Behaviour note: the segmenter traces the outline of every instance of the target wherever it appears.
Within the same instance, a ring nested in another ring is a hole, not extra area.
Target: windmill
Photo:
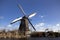
[[[13,24],[17,22],[17,21],[21,21],[19,28],[19,31],[24,33],[25,35],[26,31],[29,31],[29,28],[28,23],[30,23],[30,24],[35,31],[36,31],[36,30],[32,24],[29,19],[30,18],[36,15],[36,13],[33,13],[28,16],[26,14],[23,9],[21,5],[18,4],[17,6],[18,6],[24,16],[22,17],[20,17],[12,21],[11,24]]]

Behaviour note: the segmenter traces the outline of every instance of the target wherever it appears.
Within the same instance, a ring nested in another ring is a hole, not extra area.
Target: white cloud
[[[10,25],[7,25],[6,30],[7,31],[13,30],[12,29],[12,25],[8,24]]]
[[[60,26],[60,24],[56,24],[56,26]]]
[[[11,24],[7,25],[5,29],[6,29],[6,31],[18,30],[19,26],[15,25],[9,25]]]
[[[60,24],[54,24],[56,25],[51,25],[47,27],[54,32],[58,32],[59,29],[60,31]]]
[[[4,27],[0,27],[0,30],[4,30]]]
[[[44,18],[46,16],[40,15],[38,16],[40,17],[41,21],[45,21]]]
[[[38,27],[39,25],[40,27],[45,25],[45,23],[37,23],[39,24],[34,25]]]
[[[19,26],[17,25],[12,25],[8,24],[10,25],[2,26],[4,27],[0,26],[0,30],[5,30],[7,33],[7,31],[18,30]]]
[[[60,24],[50,25],[44,25],[47,23],[39,23],[35,25],[36,30],[39,31],[45,31],[48,27],[48,31],[58,32],[59,29],[60,31]]]
[[[7,27],[12,27],[12,25],[8,25]]]
[[[44,16],[41,16],[42,19]]]
[[[37,32],[38,31],[44,31],[45,29],[43,26],[46,24],[44,23],[39,23],[35,25],[34,26]],[[30,24],[29,27],[32,32],[33,31],[35,30],[31,27],[31,26]]]
[[[48,27],[48,31],[52,31],[57,32],[60,30],[60,24],[59,23],[54,25],[46,25],[46,23],[42,23],[44,22],[40,23],[39,23],[34,26],[35,27],[37,31],[45,31]],[[11,25],[7,25],[6,29],[5,27],[0,27],[0,29],[12,30],[14,30],[20,27],[16,25],[15,26]],[[30,29],[32,30],[34,28],[31,27]]]
[[[39,31],[45,31],[46,27],[45,29],[44,25],[45,27],[45,23],[39,23],[35,25],[36,30]]]
[[[44,18],[44,16],[43,15],[39,15],[40,18]]]

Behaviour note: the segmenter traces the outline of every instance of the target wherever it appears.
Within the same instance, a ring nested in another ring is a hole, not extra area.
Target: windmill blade
[[[28,20],[29,22],[35,31],[36,31],[36,30],[32,24],[28,18]]]
[[[36,13],[31,13],[33,14],[30,14],[28,18],[30,18],[36,15]]]
[[[22,17],[21,17],[19,18],[18,18],[12,21],[11,24],[12,24],[22,19]]]
[[[25,17],[26,15],[21,5],[17,4],[17,5],[22,12]]]

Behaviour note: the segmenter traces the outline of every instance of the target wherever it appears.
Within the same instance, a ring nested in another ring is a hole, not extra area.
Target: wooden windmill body
[[[20,27],[19,25],[19,30],[22,34],[26,35],[26,32],[30,31],[29,30],[28,21],[26,17],[23,17],[21,20]]]

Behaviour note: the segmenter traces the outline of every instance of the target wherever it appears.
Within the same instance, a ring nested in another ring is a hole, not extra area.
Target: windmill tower
[[[36,31],[36,30],[32,24],[29,19],[30,18],[36,15],[36,13],[33,13],[28,16],[26,14],[23,9],[21,5],[18,4],[17,6],[18,6],[24,16],[22,17],[20,17],[12,21],[11,24],[12,24],[18,21],[21,21],[19,28],[19,31],[25,35],[26,35],[29,30],[29,24],[28,26],[29,22],[35,31]]]

